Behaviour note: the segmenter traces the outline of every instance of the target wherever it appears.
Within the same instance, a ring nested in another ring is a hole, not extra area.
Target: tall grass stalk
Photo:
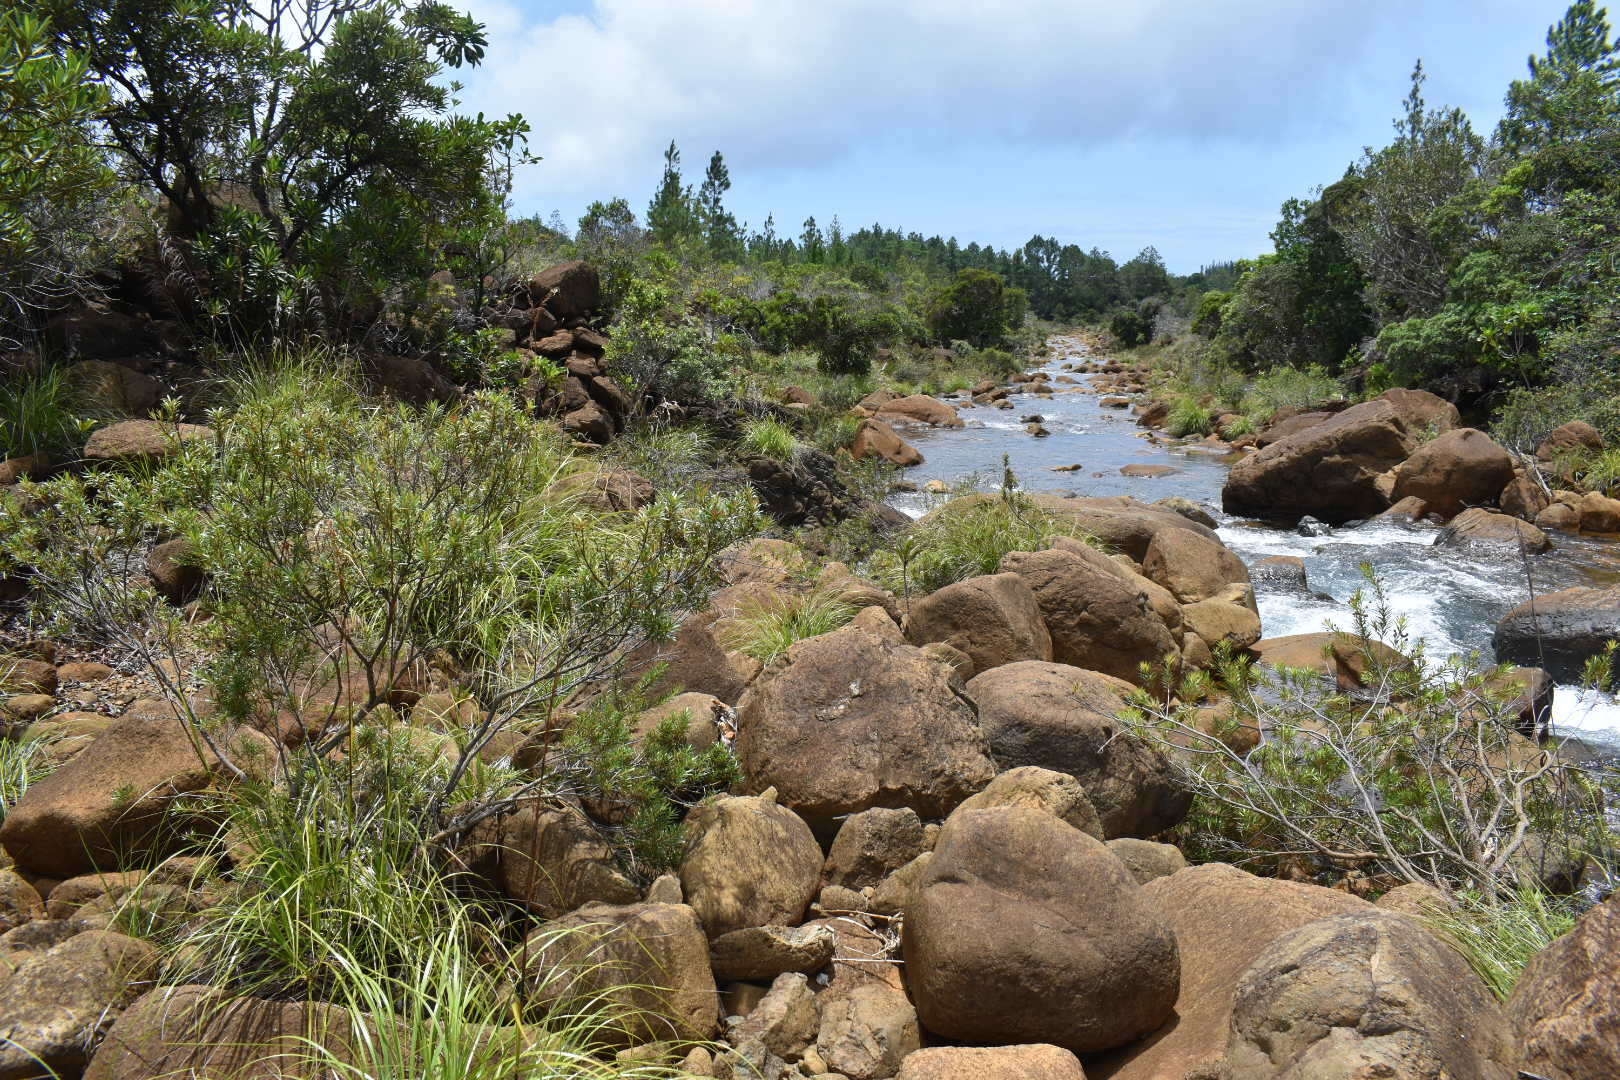
[[[823,589],[814,589],[798,595],[775,595],[744,607],[734,618],[727,620],[723,643],[730,649],[741,652],[767,664],[784,654],[798,641],[830,632],[848,623],[859,610],[833,593]]]
[[[1430,913],[1425,919],[1429,926],[1461,952],[1491,990],[1505,1001],[1531,958],[1573,928],[1578,917],[1572,900],[1550,896],[1538,890],[1525,889],[1508,899],[1484,898],[1476,894],[1460,894],[1454,910]]]

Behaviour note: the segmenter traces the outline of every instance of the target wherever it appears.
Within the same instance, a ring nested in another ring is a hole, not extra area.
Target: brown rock
[[[1579,506],[1581,531],[1591,533],[1620,533],[1620,500],[1610,498],[1596,492],[1588,492],[1582,498]]]
[[[1219,595],[1231,584],[1250,582],[1250,574],[1242,561],[1221,542],[1187,530],[1166,530],[1155,534],[1142,563],[1142,574],[1168,589],[1179,603],[1187,604],[1210,599]]]
[[[949,1039],[971,1042],[1049,1042],[1080,1053],[1123,1045],[1157,1028],[1169,1017],[1179,983],[1180,963],[1174,935],[1120,862],[1098,841],[1039,809],[1006,807],[958,812],[949,819],[905,916],[903,942],[907,977],[923,1025]]]
[[[1026,1045],[986,1047],[936,1047],[919,1050],[905,1058],[896,1080],[1086,1080],[1080,1061],[1070,1051],[1047,1044]]]
[[[179,447],[189,443],[212,441],[213,429],[201,425],[160,423],[150,420],[128,420],[97,429],[89,438],[83,453],[86,460],[130,464],[156,461],[168,456]]]
[[[146,563],[148,575],[156,592],[175,605],[183,605],[196,598],[201,591],[205,580],[204,572],[195,562],[195,547],[186,539],[174,539],[158,545],[149,552]]]
[[[924,830],[922,821],[911,808],[873,808],[847,817],[835,837],[824,866],[825,882],[858,889],[874,885],[924,851]]]
[[[506,817],[500,822],[499,881],[503,892],[533,913],[545,918],[556,917],[592,901],[626,905],[640,899],[641,892],[617,866],[611,847],[583,815],[573,810],[532,802]]]
[[[573,473],[551,484],[545,494],[572,499],[580,505],[604,512],[634,512],[652,503],[658,495],[652,482],[630,470],[609,468]]]
[[[364,359],[364,366],[371,383],[380,391],[408,404],[420,406],[432,403],[451,403],[461,398],[461,391],[438,371],[433,365],[424,359],[390,354],[369,354]]]
[[[0,657],[0,688],[16,693],[25,694],[55,695],[59,687],[60,679],[55,667],[49,661],[14,656]]]
[[[829,1070],[854,1080],[878,1080],[895,1075],[903,1059],[920,1047],[920,1033],[916,1010],[908,998],[898,969],[883,938],[851,919],[820,920],[816,925],[832,928],[838,940],[829,984],[818,994],[821,1020],[815,1050]]]
[[[1579,530],[1581,522],[1581,514],[1579,508],[1555,502],[1538,513],[1533,520],[1537,527],[1543,529],[1554,529],[1573,532]]]
[[[1620,904],[1611,899],[1587,911],[1575,928],[1533,957],[1518,980],[1506,1007],[1523,1051],[1519,1068],[1548,1080],[1607,1080],[1620,1075],[1620,969],[1614,961],[1620,954]]]
[[[579,259],[550,267],[531,278],[528,287],[531,305],[544,307],[561,320],[588,314],[601,306],[601,289],[599,273],[591,266]]]
[[[0,1070],[2,1080],[31,1080],[47,1068],[52,1076],[76,1073],[87,1064],[88,1051],[125,1006],[142,992],[158,970],[158,952],[152,945],[120,934],[96,930],[75,935],[48,950],[28,956],[7,979],[0,980]]]
[[[798,925],[818,890],[822,863],[821,850],[807,824],[767,793],[761,797],[726,797],[701,805],[688,816],[685,826],[687,841],[679,872],[684,895],[711,938],[748,927]]]
[[[966,799],[956,811],[1002,807],[1025,807],[1043,810],[1084,833],[1100,840],[1104,838],[1104,829],[1100,817],[1077,779],[1071,775],[1035,766],[1022,766],[1000,773],[984,790]]]
[[[924,457],[916,448],[907,442],[888,424],[878,419],[867,419],[862,421],[856,432],[850,447],[851,455],[857,460],[874,457],[902,467],[909,467],[923,463]]]
[[[63,377],[81,406],[96,415],[121,415],[144,417],[158,407],[166,392],[164,384],[153,376],[135,370],[126,365],[104,360],[84,360],[63,368]]]
[[[0,868],[0,935],[26,923],[45,917],[45,906],[40,895],[31,884],[12,870]]]
[[[845,629],[798,642],[748,689],[740,705],[737,753],[753,790],[776,786],[782,803],[811,818],[828,818],[879,806],[909,806],[925,817],[941,817],[994,776],[988,749],[971,709],[952,688],[950,673],[917,648],[888,641],[856,628]]]
[[[1177,473],[1179,470],[1171,466],[1133,463],[1121,467],[1120,472],[1123,476],[1133,478],[1159,478]]]
[[[1407,665],[1411,661],[1382,643],[1344,633],[1319,632],[1262,639],[1252,644],[1248,649],[1260,664],[1270,667],[1284,667],[1314,670],[1333,677],[1339,690],[1350,690],[1364,686],[1369,678],[1375,676],[1379,665]]]
[[[1190,805],[1190,795],[1179,788],[1163,754],[1129,735],[1115,718],[1125,707],[1122,696],[1130,687],[1105,675],[1062,665],[1030,661],[1010,665],[976,676],[965,689],[979,709],[980,721],[997,763],[1005,769],[1033,765],[1075,776],[1098,813],[1107,836],[1152,836],[1182,821]]]
[[[1504,487],[1496,500],[1504,513],[1528,521],[1535,522],[1539,514],[1551,504],[1551,499],[1541,484],[1525,472],[1520,471]]]
[[[1543,461],[1551,461],[1558,457],[1573,453],[1598,453],[1605,448],[1604,440],[1596,429],[1584,421],[1572,421],[1554,429],[1536,449],[1536,457]]]
[[[1409,882],[1390,890],[1376,901],[1376,906],[1381,909],[1421,918],[1450,913],[1457,908],[1453,900],[1434,886],[1419,882]]]
[[[1240,650],[1254,644],[1261,637],[1261,623],[1258,615],[1249,607],[1219,599],[1209,599],[1185,605],[1183,611],[1185,626],[1211,648],[1222,642]]]
[[[1052,660],[1053,643],[1036,597],[1020,573],[1004,573],[977,577],[946,586],[912,603],[905,627],[907,639],[916,646],[940,641],[959,649],[972,660],[975,673],[1022,660]]]
[[[957,428],[965,426],[955,409],[927,395],[917,394],[883,402],[877,409],[877,418],[881,420],[896,420],[913,422],[935,427]]]
[[[1548,550],[1551,544],[1545,533],[1534,525],[1510,516],[1481,508],[1474,508],[1464,511],[1452,519],[1436,541],[1437,545],[1493,548],[1538,553]]]
[[[814,973],[826,967],[832,960],[836,945],[836,937],[829,927],[823,926],[787,927],[768,926],[745,928],[722,934],[710,943],[710,961],[716,977],[720,981],[770,979],[787,972]]]
[[[1396,500],[1414,496],[1423,500],[1430,511],[1450,518],[1465,508],[1493,503],[1514,477],[1514,463],[1510,454],[1482,431],[1471,428],[1459,428],[1445,433],[1420,447],[1397,468],[1393,496]]]
[[[1139,884],[1166,877],[1186,868],[1187,861],[1180,849],[1171,844],[1158,843],[1136,838],[1122,837],[1107,841],[1106,846],[1126,867]]]

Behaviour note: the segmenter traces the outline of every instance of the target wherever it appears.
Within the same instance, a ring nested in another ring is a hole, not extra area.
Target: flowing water
[[[1376,521],[1334,528],[1315,536],[1222,513],[1220,493],[1231,459],[1196,441],[1179,445],[1159,443],[1137,426],[1130,410],[1102,407],[1100,395],[1077,391],[1089,376],[1062,371],[1062,364],[1093,359],[1072,339],[1054,339],[1054,357],[1045,368],[1053,377],[1053,396],[1014,393],[1012,410],[957,404],[966,427],[905,432],[927,460],[905,473],[920,489],[933,479],[952,485],[976,476],[989,487],[1001,482],[1003,454],[1025,490],[1090,496],[1129,495],[1148,503],[1171,495],[1192,499],[1218,520],[1220,537],[1250,565],[1266,556],[1289,555],[1304,559],[1311,597],[1280,585],[1257,582],[1256,595],[1266,637],[1351,627],[1349,599],[1365,582],[1361,566],[1370,563],[1381,582],[1393,613],[1405,618],[1411,638],[1424,640],[1431,659],[1476,655],[1485,663],[1494,661],[1490,637],[1499,618],[1530,595],[1577,585],[1620,582],[1620,545],[1554,533],[1554,551],[1524,560],[1433,546],[1440,530],[1434,525]],[[1577,737],[1609,752],[1620,751],[1620,704],[1574,687],[1558,687],[1553,714],[1554,734]],[[896,494],[891,502],[915,516],[929,506],[929,495],[920,492]],[[1130,464],[1171,466],[1176,472],[1156,478],[1126,477],[1120,470]],[[1024,430],[1025,419],[1038,416],[1050,435],[1036,438]],[[1053,468],[1079,464],[1080,470],[1059,472]],[[1077,382],[1055,382],[1065,374]]]

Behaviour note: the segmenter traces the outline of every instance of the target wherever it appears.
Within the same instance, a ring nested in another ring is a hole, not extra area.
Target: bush
[[[1000,275],[985,270],[965,268],[958,271],[954,281],[937,292],[929,304],[929,320],[937,341],[965,340],[978,348],[1001,345],[1009,332],[1022,324],[1027,308],[1027,298],[1022,289],[1008,288]]]
[[[1192,398],[1183,396],[1177,399],[1172,408],[1165,424],[1166,429],[1172,436],[1181,437],[1192,435],[1208,435],[1213,429],[1213,417],[1210,409],[1200,404]]]
[[[1263,422],[1268,422],[1275,413],[1284,408],[1310,409],[1329,401],[1344,397],[1343,385],[1320,367],[1313,366],[1306,368],[1275,368],[1255,378],[1243,395],[1241,411]]]
[[[799,593],[784,593],[744,605],[736,616],[727,620],[724,644],[731,650],[738,651],[767,664],[783,655],[798,641],[833,631],[849,622],[857,613],[857,609],[832,592],[822,589],[812,589]]]
[[[799,441],[791,428],[783,422],[773,419],[750,420],[745,424],[739,444],[740,449],[747,455],[764,457],[783,462],[791,462],[799,450]]]
[[[1133,308],[1123,308],[1116,311],[1110,318],[1108,324],[1108,332],[1114,339],[1118,347],[1125,349],[1134,348],[1151,343],[1153,336],[1153,320]]]
[[[14,374],[5,377],[6,385],[0,387],[0,460],[43,453],[55,457],[82,445],[84,429],[75,413],[72,393],[59,368],[51,367],[34,374]]]
[[[638,394],[660,399],[688,403],[706,402],[722,395],[729,366],[712,333],[695,318],[675,309],[676,297],[671,287],[644,278],[633,282],[626,290],[606,354],[607,365],[622,376]]]

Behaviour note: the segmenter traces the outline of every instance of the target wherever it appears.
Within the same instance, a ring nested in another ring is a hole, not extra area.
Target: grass
[[[1213,429],[1213,417],[1210,409],[1200,404],[1192,398],[1183,396],[1177,399],[1168,416],[1165,427],[1172,436],[1181,437],[1192,435],[1208,435]]]
[[[4,821],[11,807],[15,806],[30,786],[42,779],[53,768],[45,752],[46,742],[40,739],[0,738],[0,822]]]
[[[37,454],[57,455],[78,447],[83,441],[83,430],[75,413],[72,391],[60,368],[51,367],[34,374],[13,374],[4,377],[0,390],[0,460]]]
[[[1277,368],[1255,378],[1243,394],[1240,411],[1265,423],[1278,411],[1285,408],[1307,409],[1344,396],[1343,386],[1319,366],[1304,369]]]
[[[739,443],[741,450],[748,455],[768,458],[784,462],[791,462],[800,448],[799,440],[791,428],[781,421],[767,418],[749,421],[744,427]]]
[[[1495,995],[1505,1001],[1531,958],[1573,928],[1578,918],[1572,901],[1533,890],[1526,890],[1509,900],[1487,900],[1471,894],[1460,895],[1455,911],[1431,914],[1425,920],[1433,930],[1458,949]]]
[[[836,630],[853,619],[858,609],[827,590],[813,589],[798,595],[778,595],[744,606],[738,615],[726,621],[723,644],[767,664],[786,653],[795,642]]]

